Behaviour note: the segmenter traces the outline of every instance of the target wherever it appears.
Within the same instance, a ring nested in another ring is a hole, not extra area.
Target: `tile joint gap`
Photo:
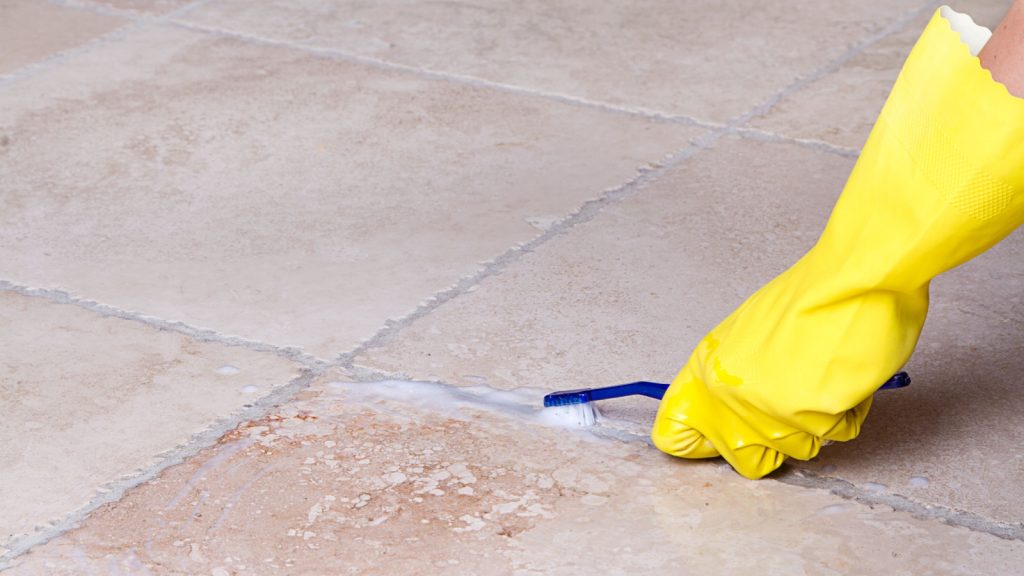
[[[0,280],[0,291],[31,298],[43,299],[55,304],[72,306],[92,312],[104,317],[113,318],[136,323],[161,331],[178,333],[197,341],[247,349],[256,352],[269,353],[300,364],[307,368],[318,369],[330,365],[331,363],[307,353],[299,348],[279,346],[236,336],[225,335],[210,329],[194,327],[183,322],[167,320],[130,311],[76,296],[64,290],[33,288],[5,280]]]
[[[770,141],[783,141],[817,148],[844,155],[849,154],[846,150],[823,143],[791,139],[744,126],[750,120],[766,113],[777,103],[815,80],[837,69],[844,63],[877,42],[898,31],[934,4],[930,2],[923,7],[907,12],[893,24],[884,27],[809,75],[797,79],[747,112],[711,130],[652,170],[643,171],[631,181],[581,205],[577,210],[534,239],[509,249],[486,263],[474,273],[460,279],[455,285],[434,294],[410,313],[397,319],[389,319],[378,332],[349,351],[338,355],[333,364],[348,368],[353,366],[355,359],[367,351],[384,345],[405,327],[426,316],[447,302],[466,293],[486,278],[500,273],[524,254],[531,252],[553,238],[596,216],[604,206],[629,197],[632,191],[653,182],[669,169],[703,149],[707,148],[724,135],[729,134],[752,137],[762,137]]]
[[[307,45],[283,39],[265,37],[249,33],[177,19],[170,19],[165,23],[194,32],[233,39],[247,43],[289,49],[325,59],[333,59],[384,70],[404,73],[424,79],[445,81],[480,88],[541,99],[618,114],[637,117],[663,124],[676,124],[715,129],[723,127],[723,123],[704,120],[686,115],[669,113],[641,108],[635,108],[571,95],[489,80],[478,77],[426,68],[367,56],[335,48]]]
[[[272,391],[235,414],[216,421],[204,431],[194,434],[185,442],[177,447],[156,455],[153,464],[98,487],[97,494],[84,506],[63,516],[50,527],[17,537],[0,546],[8,550],[0,556],[0,572],[10,567],[14,559],[76,528],[90,515],[102,506],[118,502],[131,490],[154,479],[169,468],[181,464],[206,449],[216,445],[221,438],[242,423],[261,418],[277,407],[293,399],[297,394],[310,387],[314,380],[325,371],[321,368],[307,368],[300,368],[300,374],[284,385]],[[244,448],[246,440],[240,440]]]
[[[215,0],[195,0],[177,9],[162,15],[142,15],[119,9],[77,4],[63,0],[47,0],[50,4],[69,9],[120,18],[125,21],[121,26],[76,46],[56,52],[0,76],[0,89],[8,88],[21,81],[61,65],[82,55],[87,54],[107,44],[121,40],[130,34],[152,24],[156,24],[178,18]]]
[[[936,520],[951,526],[965,528],[972,531],[986,534],[1006,540],[1024,541],[1024,525],[1016,525],[992,520],[974,513],[959,510],[945,506],[920,503],[900,494],[871,492],[846,480],[818,475],[806,470],[792,469],[773,478],[779,482],[801,488],[825,490],[838,497],[871,507],[878,505],[887,506],[895,511],[907,513],[922,520]]]
[[[600,213],[605,206],[617,203],[631,196],[637,191],[657,180],[664,173],[686,159],[709,147],[720,137],[729,131],[724,127],[703,134],[653,167],[641,168],[631,180],[607,191],[595,198],[587,201],[539,235],[528,241],[512,247],[485,263],[474,272],[459,279],[455,284],[432,295],[405,316],[388,319],[383,327],[375,334],[352,349],[337,356],[332,364],[351,369],[356,358],[368,350],[377,348],[389,342],[398,332],[452,300],[471,291],[486,278],[498,275],[525,255],[531,253],[551,240],[572,230],[577,226],[590,221]]]

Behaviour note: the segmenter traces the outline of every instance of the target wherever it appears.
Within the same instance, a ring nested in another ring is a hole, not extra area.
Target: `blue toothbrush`
[[[544,397],[544,407],[549,408],[563,408],[565,415],[574,419],[578,425],[592,425],[596,420],[596,415],[590,402],[634,395],[641,395],[660,400],[670,385],[666,384],[644,381],[638,381],[630,383],[598,388],[589,388],[555,392],[548,394]],[[909,375],[901,371],[894,375],[881,386],[879,390],[897,389],[908,386],[911,382]]]

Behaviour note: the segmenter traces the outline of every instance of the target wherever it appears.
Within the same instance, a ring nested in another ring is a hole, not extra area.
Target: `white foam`
[[[918,488],[922,488],[926,487],[930,484],[930,480],[926,477],[922,476],[912,476],[908,482],[908,486]]]
[[[864,489],[873,492],[884,492],[888,491],[888,486],[884,484],[872,482],[865,482],[862,486]]]
[[[242,386],[241,391],[245,394],[254,394],[259,391],[259,387],[255,385],[247,385],[243,387]]]
[[[230,365],[225,365],[216,369],[215,373],[222,375],[234,375],[239,373],[240,369],[234,366]]]
[[[405,403],[451,415],[461,415],[465,407],[495,411],[509,416],[550,426],[570,428],[593,425],[600,414],[592,404],[547,408],[543,408],[543,396],[551,391],[534,388],[521,388],[509,391],[495,389],[485,386],[457,387],[434,382],[387,380],[382,382],[365,383],[329,382],[328,387],[335,392],[343,392],[354,399],[367,401],[386,400]]]

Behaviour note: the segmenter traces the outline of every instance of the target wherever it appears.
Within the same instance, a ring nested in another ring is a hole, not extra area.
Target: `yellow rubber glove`
[[[857,436],[870,407],[872,394],[910,358],[927,314],[929,283],[935,276],[974,257],[1007,236],[1024,221],[1024,100],[1013,97],[983,69],[975,55],[987,38],[987,32],[945,6],[937,11],[910,55],[818,243],[801,260],[754,294],[702,340],[663,398],[651,436],[657,448],[684,459],[723,456],[741,475],[756,479],[778,468],[787,457],[805,460],[815,456],[824,440],[845,441]],[[961,38],[961,33],[976,45],[970,48]]]

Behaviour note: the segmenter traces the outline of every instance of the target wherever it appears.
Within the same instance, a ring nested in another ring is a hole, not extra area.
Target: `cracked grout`
[[[129,491],[153,479],[170,467],[184,463],[188,459],[215,445],[219,439],[242,423],[262,417],[278,405],[285,403],[310,386],[313,380],[323,374],[323,369],[302,368],[300,375],[249,405],[241,411],[215,422],[204,431],[194,434],[178,447],[154,456],[155,463],[97,488],[98,494],[82,507],[64,516],[48,527],[14,539],[1,546],[7,549],[0,557],[0,572],[11,567],[11,561],[36,547],[44,544],[76,528],[94,511],[105,505],[116,503]]]
[[[110,317],[141,324],[158,330],[178,333],[202,342],[216,343],[228,346],[244,348],[253,351],[273,354],[279,357],[302,364],[308,368],[322,368],[331,364],[296,347],[283,347],[235,336],[225,335],[210,329],[198,328],[182,322],[162,319],[126,310],[84,298],[80,298],[62,290],[33,288],[17,284],[4,280],[0,280],[0,292],[14,293],[23,296],[44,299],[57,304],[74,306],[85,309],[105,317]]]

